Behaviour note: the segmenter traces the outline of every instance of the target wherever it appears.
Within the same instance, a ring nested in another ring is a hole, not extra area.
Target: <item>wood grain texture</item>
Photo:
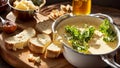
[[[21,50],[13,51],[6,49],[5,45],[4,40],[7,36],[6,35],[8,34],[2,33],[0,35],[0,39],[1,55],[6,62],[7,62],[14,67],[21,68],[55,68],[53,67],[58,68],[65,68],[66,66],[70,68],[73,68],[73,66],[68,63],[65,59],[62,54],[57,58],[52,59],[48,58],[46,58],[45,59],[44,54],[35,54],[30,51],[28,47],[25,48]],[[16,19],[14,15],[10,12],[7,16],[7,19],[11,20],[16,22],[19,27],[20,28],[24,29],[29,27],[33,27],[34,28],[37,23],[35,20],[31,20],[27,21],[24,22]],[[32,54],[36,56],[40,56],[41,60],[41,63],[39,64],[34,64],[33,62],[29,62],[28,60],[29,54]]]

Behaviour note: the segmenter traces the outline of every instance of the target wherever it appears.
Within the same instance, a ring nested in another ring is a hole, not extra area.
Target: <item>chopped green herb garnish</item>
[[[85,24],[84,28],[78,28],[75,26],[68,26],[70,25],[65,26],[65,33],[66,31],[65,37],[72,46],[73,49],[79,52],[86,54],[87,53],[90,46],[88,45],[89,39],[90,41],[94,33],[95,29],[95,27],[91,26],[89,26]],[[101,25],[100,26],[99,31],[103,33],[103,40],[106,42],[111,42],[115,40],[116,40],[117,37],[116,34],[112,28],[112,27],[108,19],[105,19]]]
[[[116,34],[112,28],[111,24],[110,26],[110,21],[107,19],[106,18],[100,26],[100,30],[104,35],[104,36],[103,40],[107,42],[113,42],[116,38]]]
[[[69,42],[72,44],[73,49],[74,49],[79,52],[86,53],[87,52],[89,47],[88,42],[91,38],[94,33],[95,29],[93,26],[86,27],[84,31],[82,33],[77,27],[73,26],[66,26],[65,28],[65,32],[66,31]]]

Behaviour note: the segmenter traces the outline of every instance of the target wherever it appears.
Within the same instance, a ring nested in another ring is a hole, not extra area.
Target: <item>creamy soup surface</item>
[[[108,42],[108,43],[104,41],[103,40],[103,35],[98,29],[98,27],[99,23],[98,25],[94,25],[88,24],[89,25],[94,26],[96,29],[94,33],[92,38],[91,39],[88,43],[90,47],[89,47],[88,51],[90,52],[87,54],[103,54],[108,53],[112,51],[117,47],[118,41],[118,40],[113,41],[115,42]],[[65,26],[68,25],[74,25],[80,28],[81,30],[85,28],[81,28],[83,27],[83,23],[70,23],[68,24],[60,24],[60,25],[56,27],[58,33],[62,38],[64,42],[71,46],[72,46],[72,45],[68,43],[65,39],[65,35],[64,37],[65,33]]]
[[[117,41],[105,43],[107,42],[103,41],[103,37],[101,32],[97,30],[95,30],[95,35],[94,33],[93,37],[88,43],[90,47],[89,49],[88,49],[91,54],[101,54],[108,53],[114,50],[114,49],[117,45]]]

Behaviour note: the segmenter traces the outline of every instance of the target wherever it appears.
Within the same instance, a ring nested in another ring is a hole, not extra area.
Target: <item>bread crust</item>
[[[28,43],[29,39],[35,36],[36,34],[36,30],[35,32],[34,28],[29,28],[25,29],[21,32],[13,36],[12,36],[5,38],[5,45],[7,49],[11,49],[15,51],[18,49],[22,49],[28,45]]]
[[[40,53],[43,54],[45,51],[47,47],[51,43],[51,39],[49,35],[46,35],[46,34],[38,34],[37,37],[32,38],[29,40],[29,45],[28,45],[29,48],[32,52],[34,52],[34,53]],[[43,38],[41,36],[43,36]],[[39,39],[42,39],[42,40]],[[43,41],[42,41],[43,40]]]
[[[51,43],[47,48],[45,53],[45,57],[48,58],[54,58],[58,57],[61,53],[61,46],[59,46],[59,45],[55,43]]]
[[[35,53],[44,53],[45,48],[42,46],[35,46],[37,45],[31,42],[30,41],[28,46],[31,51]]]

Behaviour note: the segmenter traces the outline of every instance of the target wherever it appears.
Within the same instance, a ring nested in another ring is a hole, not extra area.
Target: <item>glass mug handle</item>
[[[115,50],[115,53],[113,53],[106,55],[101,55],[101,59],[109,65],[114,68],[120,68],[120,65],[119,64],[115,62],[114,57],[116,52]],[[95,14],[90,14],[90,16],[93,16],[98,17],[102,19],[103,19],[107,18],[110,22],[111,23],[115,25],[113,22],[112,18],[109,16],[105,14],[99,13]]]

